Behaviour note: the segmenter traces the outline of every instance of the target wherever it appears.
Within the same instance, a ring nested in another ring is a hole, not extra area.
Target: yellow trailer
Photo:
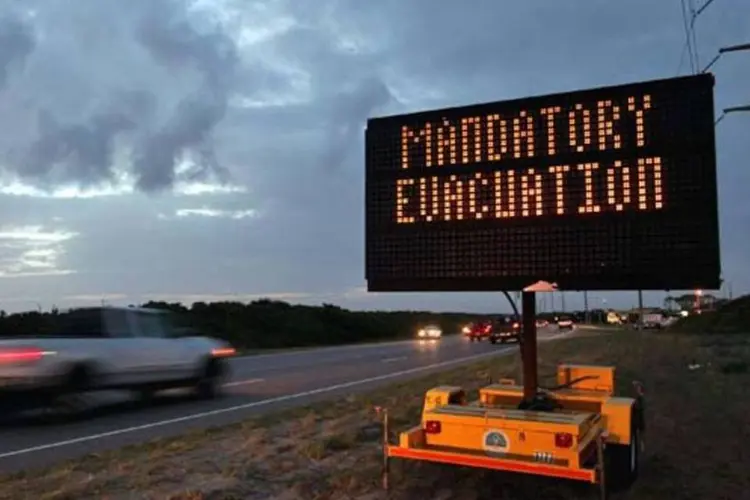
[[[536,348],[535,328],[531,336],[527,326],[533,327],[533,314],[528,320],[527,300],[524,300],[524,338],[521,346],[524,359],[524,381],[532,384],[517,385],[515,381],[507,379],[480,389],[478,401],[467,401],[462,387],[444,386],[432,388],[425,395],[420,424],[400,433],[398,443],[389,442],[387,410],[384,414],[384,487],[388,487],[389,459],[415,460],[545,476],[581,481],[598,485],[602,499],[610,492],[628,488],[637,477],[643,443],[644,421],[643,389],[637,383],[633,397],[617,396],[615,392],[615,368],[610,366],[588,366],[565,364],[558,366],[556,387],[541,390],[536,383]]]

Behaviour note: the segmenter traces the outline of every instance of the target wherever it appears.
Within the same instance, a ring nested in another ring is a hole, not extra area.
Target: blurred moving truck
[[[210,398],[219,394],[222,381],[228,370],[226,358],[236,353],[231,346],[220,340],[199,336],[177,324],[176,317],[167,310],[141,308],[95,307],[71,310],[52,317],[55,322],[52,335],[0,339],[0,407],[10,412],[40,407],[50,407],[69,413],[80,410],[80,394],[96,390],[130,390],[143,397],[151,397],[156,391],[175,388],[190,388],[198,396]]]

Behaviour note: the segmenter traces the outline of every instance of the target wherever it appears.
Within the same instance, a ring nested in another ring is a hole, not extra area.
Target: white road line
[[[264,381],[264,379],[260,378],[254,378],[256,379],[251,379],[238,381],[230,382],[223,384],[223,387],[232,387],[251,384],[258,383]]]
[[[298,399],[374,382],[396,378],[433,369],[460,364],[475,360],[501,355],[506,355],[513,351],[511,347],[501,348],[501,349],[433,364],[348,382],[302,392],[270,398],[259,401],[179,417],[115,430],[46,444],[8,452],[0,453],[0,459],[23,455],[97,440],[114,436],[146,430],[237,411],[265,406],[276,403]],[[558,334],[539,341],[548,341],[566,336],[566,334]]]
[[[404,345],[413,343],[418,339],[405,339],[401,340],[382,342],[376,342],[357,344],[348,344],[331,346],[314,348],[305,348],[297,349],[291,348],[287,351],[281,350],[275,352],[260,354],[251,354],[237,356],[231,359],[246,359],[288,356],[326,352],[346,351],[354,349],[367,349],[381,347],[387,347],[397,345]]]
[[[407,356],[403,356],[399,357],[395,357],[383,359],[380,361],[383,363],[391,363],[407,359]]]

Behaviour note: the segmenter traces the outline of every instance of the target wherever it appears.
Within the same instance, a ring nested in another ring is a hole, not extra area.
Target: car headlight
[[[466,326],[462,328],[462,333],[467,334],[471,332],[471,331],[470,327]]]
[[[418,331],[418,336],[423,337],[426,335],[425,329],[424,331],[423,329]]]

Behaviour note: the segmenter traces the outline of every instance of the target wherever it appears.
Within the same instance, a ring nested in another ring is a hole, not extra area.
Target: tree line
[[[464,313],[440,313],[421,311],[351,311],[332,304],[324,304],[320,306],[298,305],[276,300],[262,299],[248,303],[236,302],[197,302],[189,306],[179,303],[173,303],[149,301],[139,307],[157,308],[173,312],[182,327],[186,327],[193,332],[223,339],[240,348],[249,349],[269,349],[289,347],[319,346],[414,338],[419,328],[428,324],[438,324],[446,334],[459,332],[468,323],[487,316]],[[51,311],[33,311],[10,314],[0,311],[0,337],[29,337],[37,335],[54,334],[56,319],[61,313],[55,309]]]

